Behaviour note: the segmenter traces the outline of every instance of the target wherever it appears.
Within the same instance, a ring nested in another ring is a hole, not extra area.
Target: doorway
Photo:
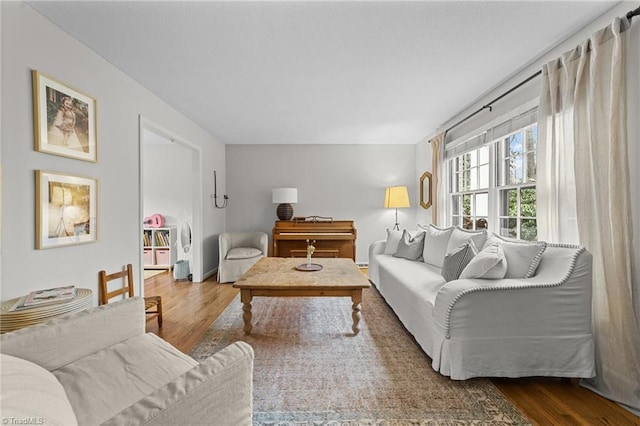
[[[155,270],[169,267],[169,274],[177,261],[188,261],[192,282],[202,282],[202,243],[201,150],[191,142],[146,118],[140,116],[140,213],[141,235],[145,236],[141,241],[140,253],[141,255],[140,282],[144,283],[144,268]],[[149,225],[157,227],[163,219],[162,230],[145,230]],[[148,224],[144,224],[146,217]]]

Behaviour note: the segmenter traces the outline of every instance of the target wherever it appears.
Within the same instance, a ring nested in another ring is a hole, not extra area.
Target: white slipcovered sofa
[[[495,235],[488,236],[485,231],[472,232],[459,228],[441,228],[426,226],[413,233],[388,231],[388,240],[373,242],[369,249],[369,278],[425,352],[431,357],[433,369],[450,378],[548,376],[578,378],[586,378],[595,376],[593,339],[591,323],[592,274],[591,270],[592,256],[581,246],[525,242],[503,239]]]
[[[140,298],[130,298],[0,336],[1,388],[0,404],[4,421],[32,419],[30,424],[67,425],[248,425],[252,424],[252,393],[253,349],[245,343],[237,342],[223,349],[200,364],[154,334],[145,333],[144,301]]]

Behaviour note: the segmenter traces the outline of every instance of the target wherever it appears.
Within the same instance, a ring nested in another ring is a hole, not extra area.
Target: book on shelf
[[[156,246],[162,247],[166,247],[170,245],[169,232],[167,231],[156,231],[155,236]]]
[[[33,291],[19,299],[19,300],[9,311],[14,311],[42,306],[70,301],[76,297],[77,293],[76,287],[72,285],[73,286],[67,286]]]

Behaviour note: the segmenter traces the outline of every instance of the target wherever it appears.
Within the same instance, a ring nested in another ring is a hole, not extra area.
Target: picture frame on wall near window
[[[75,175],[66,174],[36,170],[36,239],[35,243],[36,249],[42,249],[93,242],[97,241],[97,197],[98,183],[97,179]]]
[[[34,128],[35,151],[91,162],[97,162],[97,100],[36,70],[32,70],[33,90]]]

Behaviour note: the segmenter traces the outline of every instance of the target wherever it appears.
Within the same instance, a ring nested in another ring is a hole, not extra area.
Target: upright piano
[[[334,220],[330,218],[313,217],[296,217],[289,221],[276,221],[272,232],[273,252],[273,257],[306,257],[307,240],[314,245],[315,249],[312,257],[335,257],[356,259],[356,229],[353,221],[341,220]]]

